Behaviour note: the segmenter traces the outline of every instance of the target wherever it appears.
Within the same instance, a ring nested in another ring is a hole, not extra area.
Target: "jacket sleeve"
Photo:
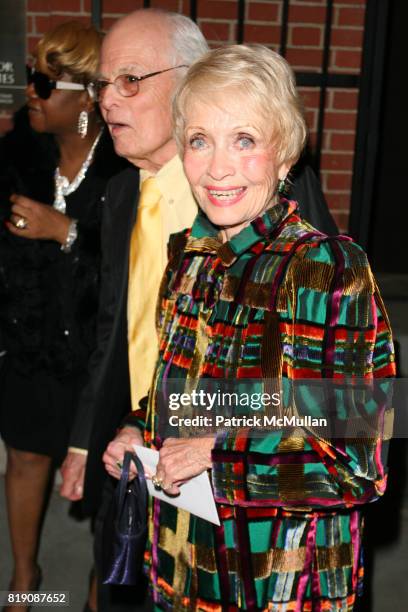
[[[99,300],[97,320],[97,332],[96,347],[89,361],[88,370],[88,381],[81,394],[75,420],[71,433],[69,446],[79,449],[87,449],[96,413],[100,391],[100,383],[104,370],[104,361],[109,340],[112,333],[115,315],[116,303],[112,271],[112,263],[108,246],[112,233],[112,229],[115,225],[113,203],[115,198],[114,189],[115,183],[110,182],[107,187],[105,200],[102,211],[101,235],[102,253]]]
[[[346,380],[377,382],[386,402],[387,394],[387,380],[395,374],[394,354],[389,323],[365,255],[357,245],[343,240],[333,239],[294,257],[281,290],[279,332],[283,353],[283,383],[296,384],[296,409],[298,413],[313,413],[315,406],[308,393],[309,381],[328,379],[336,385]],[[384,492],[386,484],[386,467],[387,444],[381,433],[383,412],[374,410],[377,435],[348,437],[334,436],[326,439],[312,428],[304,428],[302,433],[276,430],[261,437],[250,437],[248,430],[218,434],[213,454],[212,478],[216,500],[221,503],[248,506],[278,506],[308,510],[319,508],[346,507],[373,501]],[[335,417],[348,426],[351,416],[358,412],[373,422],[372,402],[358,402],[355,395],[349,397],[345,385],[341,386],[335,396]]]

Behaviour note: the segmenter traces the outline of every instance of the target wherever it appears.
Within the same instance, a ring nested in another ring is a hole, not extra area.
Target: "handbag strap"
[[[138,489],[135,491],[140,511],[140,516],[144,515],[146,511],[147,499],[147,487],[143,464],[142,463],[136,454],[130,451],[125,451],[121,476],[118,487],[118,493],[117,500],[119,515],[122,513],[125,503],[126,495],[131,487]],[[135,464],[137,471],[137,476],[133,482],[129,483],[129,473],[131,461]]]

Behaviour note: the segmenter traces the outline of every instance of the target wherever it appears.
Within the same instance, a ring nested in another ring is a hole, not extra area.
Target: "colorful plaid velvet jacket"
[[[226,243],[220,244],[215,227],[200,213],[191,229],[172,238],[169,263],[162,285],[158,314],[160,350],[146,421],[136,411],[135,418],[144,431],[146,445],[158,448],[156,391],[165,379],[230,378],[298,378],[389,377],[394,374],[394,359],[390,327],[364,252],[346,237],[327,239],[298,217],[295,203],[283,200]],[[386,476],[380,439],[366,440],[363,445],[342,443],[338,447],[314,436],[284,437],[278,431],[262,438],[251,437],[248,430],[219,434],[216,439],[211,476],[221,524],[220,528],[156,499],[151,507],[151,525],[146,561],[157,610],[202,610],[207,611],[268,610],[278,611],[351,610],[362,579],[361,542],[362,519],[358,507],[379,497],[385,490]]]

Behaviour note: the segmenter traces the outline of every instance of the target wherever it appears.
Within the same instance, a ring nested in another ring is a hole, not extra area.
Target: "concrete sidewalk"
[[[78,521],[72,518],[68,514],[70,503],[61,498],[56,491],[52,494],[49,510],[45,522],[39,558],[43,573],[43,581],[40,590],[69,591],[70,595],[70,604],[69,609],[75,612],[81,612],[87,596],[89,574],[92,564],[92,538],[90,532],[89,521]],[[0,477],[0,590],[7,590],[12,570],[10,546],[7,527],[4,491],[4,478]],[[54,608],[49,607],[35,607],[34,610],[48,612]],[[59,610],[63,610],[68,608],[55,608]]]

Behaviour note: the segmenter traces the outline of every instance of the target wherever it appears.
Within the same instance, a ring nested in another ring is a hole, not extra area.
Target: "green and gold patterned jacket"
[[[294,381],[314,379],[383,379],[394,376],[394,355],[389,322],[363,250],[346,237],[326,238],[298,217],[295,203],[282,200],[225,244],[218,241],[217,229],[200,213],[191,229],[172,238],[168,268],[163,281],[157,317],[160,349],[146,420],[136,411],[135,420],[144,429],[145,445],[160,449],[157,419],[157,390],[171,379],[193,380],[206,378],[235,380],[280,378]],[[327,441],[307,430],[302,436],[286,436],[277,431],[262,437],[254,437],[248,428],[218,433],[213,451],[212,485],[222,526],[217,526],[157,500],[150,507],[151,529],[145,564],[153,587],[156,609],[221,611],[250,610],[352,610],[362,577],[361,546],[362,519],[358,507],[379,497],[386,487],[385,446],[380,436],[373,439]]]

